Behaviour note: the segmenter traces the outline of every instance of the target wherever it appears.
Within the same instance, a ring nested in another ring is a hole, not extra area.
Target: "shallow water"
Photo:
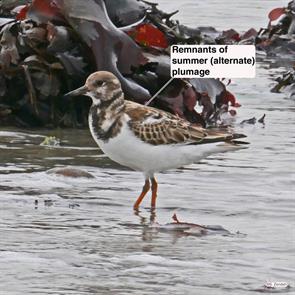
[[[142,175],[113,163],[100,152],[94,144],[87,130],[30,130],[0,129],[0,193],[1,197],[0,218],[0,295],[29,294],[153,294],[157,292],[161,294],[259,294],[265,281],[286,281],[294,287],[294,215],[295,163],[294,102],[283,95],[270,93],[271,76],[283,69],[269,70],[269,63],[259,63],[256,79],[237,80],[230,86],[243,106],[239,111],[237,122],[266,113],[266,124],[237,126],[237,131],[247,134],[250,145],[248,149],[220,155],[216,155],[188,167],[159,174],[159,195],[156,216],[150,213],[148,198],[138,215],[133,214],[132,205],[141,188],[143,180]],[[168,223],[175,212],[182,221],[203,224],[220,224],[233,235],[184,236],[171,232],[158,232],[148,227],[151,218],[162,224]],[[228,21],[223,21],[222,12],[228,13],[227,6],[218,1],[204,1],[199,3],[203,10],[213,15],[212,6],[218,7],[217,14],[213,19],[207,14],[196,11],[198,18],[188,20],[192,23],[215,25],[219,27],[228,27]],[[242,14],[252,16],[254,11],[257,18],[251,19],[251,26],[259,27],[262,20],[266,20],[258,6],[276,7],[285,1],[252,1],[233,1],[235,9],[243,7]],[[93,174],[95,179],[73,179],[49,175],[44,172],[51,168],[69,165],[83,169]],[[48,134],[61,139],[61,148],[48,148],[39,145]],[[183,15],[190,16],[192,1],[182,1]],[[235,28],[248,27],[238,18],[233,18],[230,25]],[[162,8],[174,6],[163,0]],[[290,294],[294,292],[292,288],[281,292]],[[253,10],[253,2],[257,6],[257,10]]]
[[[285,7],[289,1],[281,0],[233,0],[207,0],[203,1],[189,0],[180,1],[162,0],[154,1],[160,4],[159,8],[166,11],[171,11],[179,10],[179,13],[173,18],[181,20],[182,24],[188,25],[193,27],[198,26],[209,26],[209,25],[221,30],[226,30],[230,28],[236,29],[238,31],[245,31],[252,27],[256,29],[267,26],[267,16],[270,10],[279,7]]]

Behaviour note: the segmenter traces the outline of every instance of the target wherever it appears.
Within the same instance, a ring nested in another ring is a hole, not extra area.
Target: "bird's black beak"
[[[88,90],[87,85],[86,87],[85,85],[81,87],[69,92],[64,95],[64,97],[77,96],[84,95],[86,94]]]

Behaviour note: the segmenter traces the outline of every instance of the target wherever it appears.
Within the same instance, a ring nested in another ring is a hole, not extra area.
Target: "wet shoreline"
[[[88,130],[63,129],[57,130],[0,128],[0,250],[0,295],[47,294],[77,295],[88,294],[122,294],[147,295],[151,294],[226,295],[260,294],[265,291],[263,286],[267,281],[291,283],[291,289],[281,290],[279,294],[294,294],[294,189],[295,185],[294,138],[292,127],[295,123],[294,112],[295,108],[294,101],[283,94],[268,91],[274,85],[273,77],[283,72],[285,68],[271,68],[269,62],[258,62],[257,79],[237,79],[231,83],[230,90],[234,92],[242,105],[235,122],[235,131],[248,134],[249,148],[231,153],[215,155],[182,169],[172,170],[156,175],[160,184],[157,210],[153,214],[149,208],[149,198],[135,215],[132,206],[142,185],[142,174],[117,165],[101,153],[93,141]],[[228,235],[186,236],[164,231],[150,230],[150,220],[163,225],[170,222],[174,213],[184,222],[206,225],[219,225],[233,233],[242,234]],[[222,11],[211,21],[216,21],[215,25],[224,23],[223,15],[232,14],[236,6],[243,7],[243,15],[255,13],[255,0],[248,3],[237,1],[232,9],[219,7],[217,1],[200,3],[200,9],[207,8],[208,14],[201,14],[199,23],[206,23],[211,14]],[[94,179],[60,177],[46,174],[49,169],[70,166],[92,173]],[[40,145],[46,136],[54,136],[60,140],[62,146],[52,148]],[[190,10],[195,1],[186,1],[181,9],[185,11],[187,22],[196,22],[188,16],[196,15]],[[254,117],[259,118],[266,113],[265,124],[239,124],[242,120]],[[243,23],[236,17],[233,25],[243,27]],[[279,6],[279,1],[269,1],[270,7]],[[261,4],[259,8],[256,17],[260,20]]]

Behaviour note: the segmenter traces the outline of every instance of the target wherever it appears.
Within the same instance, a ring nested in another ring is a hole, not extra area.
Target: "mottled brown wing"
[[[136,136],[145,142],[153,145],[170,144],[199,144],[218,141],[223,141],[232,135],[209,131],[197,126],[191,124],[187,121],[177,117],[169,113],[153,108],[141,105],[130,101],[126,101],[126,106],[125,111],[130,118],[129,125],[130,128]]]

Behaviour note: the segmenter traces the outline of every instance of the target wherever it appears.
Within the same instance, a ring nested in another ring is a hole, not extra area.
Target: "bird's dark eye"
[[[104,81],[95,81],[94,86],[99,87],[101,87],[104,83]]]

